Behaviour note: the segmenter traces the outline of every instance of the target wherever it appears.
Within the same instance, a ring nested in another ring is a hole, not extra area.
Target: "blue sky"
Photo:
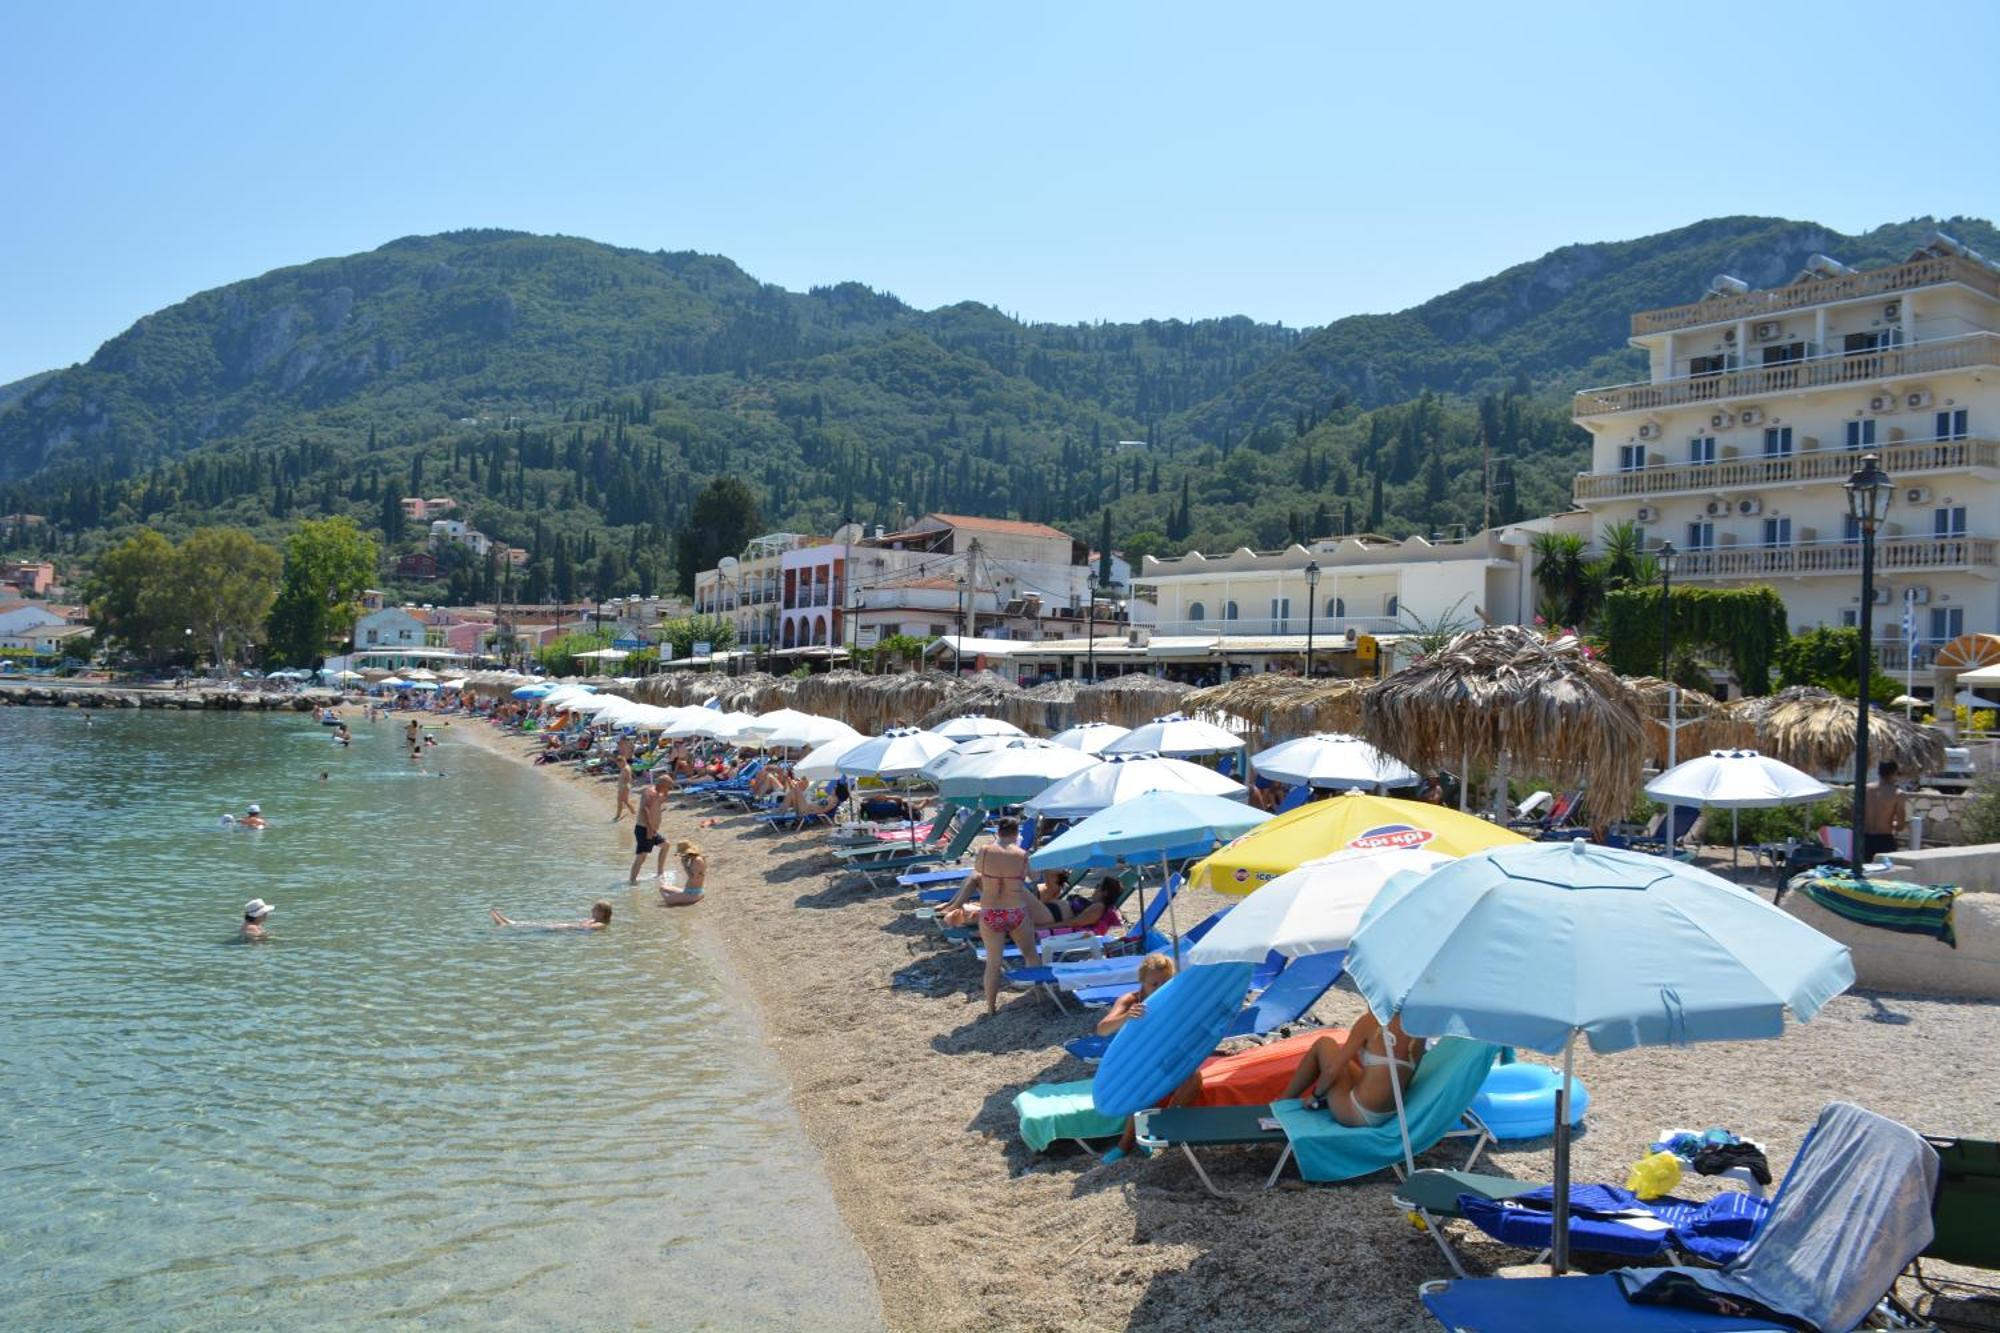
[[[0,381],[79,360],[139,316],[209,286],[410,234],[481,225],[575,234],[635,247],[716,251],[787,287],[856,279],[926,307],[971,298],[1038,320],[1242,314],[1299,325],[1406,306],[1569,242],[1626,238],[1729,212],[1786,215],[1852,230],[1923,214],[2000,215],[2000,174],[1975,53],[2000,37],[2000,6],[1985,4],[1756,6],[1223,4],[873,5],[62,3],[14,0],[0,10]]]

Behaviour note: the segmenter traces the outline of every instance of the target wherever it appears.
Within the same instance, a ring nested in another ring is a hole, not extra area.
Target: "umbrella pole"
[[[1551,1257],[1551,1275],[1559,1276],[1566,1272],[1569,1258],[1570,1121],[1569,1108],[1572,1093],[1575,1033],[1572,1029],[1565,1043],[1563,1082],[1555,1104],[1553,1201],[1554,1205]]]
[[[1393,1066],[1390,1070],[1390,1080],[1405,1162],[1405,1179],[1415,1172],[1414,1158],[1404,1105],[1401,1082]],[[1392,1041],[1384,1024],[1383,1034],[1385,1053],[1393,1057]]]
[[[1463,750],[1459,778],[1460,791],[1459,795],[1458,808],[1461,813],[1466,813],[1468,809],[1469,779],[1469,750]]]
[[[1177,915],[1174,896],[1169,897],[1169,919],[1173,942],[1173,955],[1177,972],[1180,964],[1180,939],[1177,923]],[[1169,880],[1171,872],[1167,856],[1163,853],[1162,857],[1163,879],[1163,892],[1172,889]]]
[[[1740,819],[1740,811],[1732,807],[1732,870],[1739,866],[1740,850],[1739,823]]]

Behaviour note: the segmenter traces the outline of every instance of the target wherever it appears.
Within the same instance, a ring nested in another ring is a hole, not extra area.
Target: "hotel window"
[[[1792,526],[1790,517],[1765,518],[1763,525],[1763,544],[1767,547],[1790,546],[1792,538]]]
[[[1966,409],[1938,411],[1934,417],[1935,437],[1940,440],[1954,440],[1968,438],[1968,413]]]
[[[1790,457],[1793,452],[1793,434],[1791,426],[1766,428],[1763,434],[1764,453],[1766,457]]]
[[[1941,507],[1933,510],[1933,536],[1938,537],[1964,537],[1967,531],[1967,508],[1963,506]]]
[[[1206,609],[1204,603],[1200,601],[1195,601],[1188,607],[1188,618],[1192,621],[1198,622],[1206,619]]]
[[[1700,465],[1713,464],[1716,460],[1716,442],[1713,436],[1693,437],[1689,442],[1688,460],[1691,464]]]
[[[1705,521],[1698,521],[1687,524],[1687,550],[1705,550],[1714,546],[1714,523]]]
[[[1385,617],[1392,618],[1399,616],[1399,596],[1392,594],[1385,599]]]
[[[1725,370],[1727,365],[1726,356],[1720,355],[1690,357],[1689,376],[1706,376],[1722,374]]]
[[[1238,604],[1232,600],[1225,603],[1224,614],[1224,619],[1228,621],[1235,621],[1239,619],[1239,611]]]
[[[1858,628],[1859,618],[1859,612],[1855,609],[1845,609],[1840,612],[1840,622],[1842,628]]]
[[[1891,347],[1900,342],[1900,328],[1847,334],[1843,339],[1843,352],[1848,355],[1863,354]]]
[[[1280,627],[1278,632],[1283,632],[1283,627],[1289,619],[1290,613],[1290,598],[1272,598],[1270,604],[1270,620]]]
[[[1929,612],[1929,641],[1936,643],[1946,642],[1964,633],[1964,614],[1962,608],[1932,608]]]
[[[1871,447],[1876,443],[1876,421],[1872,419],[1848,421],[1845,426],[1845,446],[1850,450]]]
[[[1802,360],[1805,350],[1803,341],[1763,348],[1762,361],[1765,366],[1779,365]]]
[[[1328,617],[1336,619],[1344,618],[1346,613],[1344,598],[1336,597],[1327,601],[1325,613]]]
[[[1647,447],[1643,444],[1619,446],[1619,470],[1625,472],[1637,471],[1647,466]]]

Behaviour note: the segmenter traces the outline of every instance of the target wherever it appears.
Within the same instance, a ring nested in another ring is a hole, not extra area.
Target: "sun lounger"
[[[1920,1285],[1935,1295],[1942,1284],[1992,1297],[1996,1288],[1953,1279],[1943,1282],[1922,1270],[1923,1258],[1978,1269],[2000,1272],[2000,1142],[1927,1137],[1926,1141],[1939,1156],[1939,1173],[1932,1209],[1935,1235],[1912,1266],[1912,1274]]]
[[[1171,947],[1171,942],[1157,932],[1158,921],[1168,910],[1183,881],[1176,876],[1148,900],[1142,916],[1117,937],[1107,937],[1087,930],[1048,935],[1038,941],[1038,951],[1045,955],[1081,954],[1093,958],[1126,953],[1142,954]],[[1038,968],[1015,968],[1008,979],[1017,985],[1053,985],[1057,979],[1052,964],[1044,964]],[[1022,957],[1017,946],[1010,942],[1004,948],[1002,959],[1019,961]],[[975,955],[983,964],[986,953],[984,945],[975,947]]]
[[[1218,1040],[1240,1037],[1261,1037],[1301,1019],[1337,980],[1344,963],[1344,952],[1305,957],[1291,962],[1260,988],[1253,973],[1253,985],[1259,992]],[[1091,1034],[1065,1043],[1066,1052],[1092,1063],[1102,1058],[1111,1038]],[[1080,992],[1078,1000],[1089,1003]]]
[[[1218,1197],[1228,1197],[1213,1183],[1196,1150],[1221,1146],[1270,1144],[1284,1148],[1263,1186],[1273,1186],[1289,1162],[1296,1161],[1303,1179],[1322,1183],[1351,1179],[1391,1167],[1401,1169],[1404,1138],[1395,1118],[1374,1127],[1343,1126],[1325,1109],[1306,1111],[1295,1098],[1261,1107],[1185,1108],[1138,1113],[1139,1141],[1149,1148],[1181,1147],[1205,1188]],[[1446,1037],[1432,1044],[1403,1096],[1411,1151],[1419,1154],[1447,1139],[1472,1142],[1462,1169],[1470,1171],[1492,1138],[1470,1107],[1500,1048],[1486,1043]]]
[[[850,858],[842,868],[846,871],[860,876],[874,889],[892,883],[897,875],[922,867],[933,867],[963,858],[984,829],[984,820],[978,811],[968,810],[963,813],[947,845],[938,850],[920,850],[914,853],[874,858]]]
[[[1898,1274],[1936,1238],[1930,1212],[1939,1166],[1937,1153],[1913,1131],[1849,1103],[1833,1103],[1822,1112],[1777,1193],[1767,1222],[1737,1257],[1719,1269],[1663,1268],[1624,1269],[1604,1276],[1527,1279],[1461,1279],[1427,1284],[1419,1290],[1427,1310],[1448,1330],[1478,1329],[1483,1333],[1560,1333],[1599,1329],[1668,1330],[1690,1333],[1796,1328],[1853,1329],[1889,1296]]]

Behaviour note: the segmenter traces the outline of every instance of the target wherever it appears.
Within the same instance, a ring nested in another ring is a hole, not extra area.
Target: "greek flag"
[[[1905,642],[1913,647],[1917,641],[1917,613],[1914,589],[1906,589],[1903,597],[1902,631]]]

